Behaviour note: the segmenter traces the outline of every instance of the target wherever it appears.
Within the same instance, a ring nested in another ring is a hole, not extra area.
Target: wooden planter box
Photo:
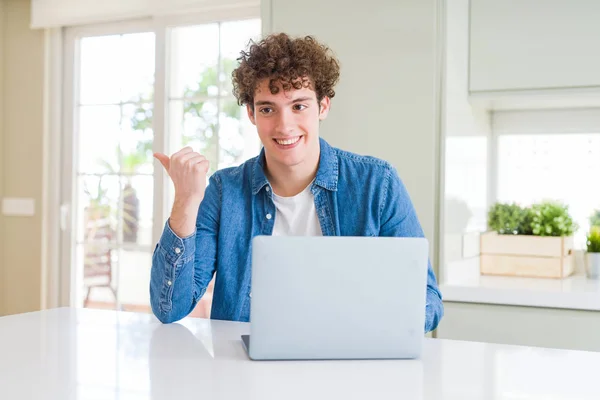
[[[480,236],[480,271],[482,275],[496,275],[529,277],[562,278],[569,276],[574,272],[573,247],[573,237],[546,237],[523,235],[500,235],[495,232],[486,232]]]

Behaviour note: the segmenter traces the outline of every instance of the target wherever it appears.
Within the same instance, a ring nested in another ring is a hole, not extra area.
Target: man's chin
[[[287,158],[280,159],[280,164],[286,167],[292,168],[302,164],[304,160],[298,157],[285,157]]]

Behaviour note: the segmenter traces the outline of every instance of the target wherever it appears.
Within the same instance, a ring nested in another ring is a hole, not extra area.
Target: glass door
[[[250,40],[260,38],[261,24],[258,18],[238,18],[202,23],[168,24],[155,21],[75,28],[68,32],[65,43],[66,75],[72,77],[71,99],[66,100],[63,179],[63,211],[70,215],[70,229],[63,231],[62,246],[63,273],[69,276],[69,299],[72,306],[150,312],[149,285],[152,253],[173,202],[174,192],[172,184],[163,185],[166,173],[152,155],[155,150],[170,154],[189,144],[211,161],[211,173],[219,169],[238,165],[260,152],[260,141],[244,107],[240,107],[232,93],[231,76],[241,50],[245,49]],[[213,282],[192,316],[209,317],[212,298]]]

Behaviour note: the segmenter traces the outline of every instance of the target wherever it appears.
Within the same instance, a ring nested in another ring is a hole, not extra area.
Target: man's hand
[[[155,152],[154,156],[163,166],[173,182],[175,190],[175,199],[169,222],[171,228],[178,237],[185,237],[195,233],[195,226],[198,209],[203,199],[206,187],[206,178],[209,167],[209,163],[205,157],[195,152],[190,147],[186,147],[173,154],[170,158],[164,154]]]

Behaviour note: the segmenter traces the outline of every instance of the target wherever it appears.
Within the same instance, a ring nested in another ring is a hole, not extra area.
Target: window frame
[[[582,108],[532,109],[500,110],[491,112],[491,133],[489,143],[488,171],[489,175],[488,196],[488,209],[498,201],[500,165],[499,154],[499,141],[502,136],[537,135],[560,135],[600,133],[600,107],[587,107]]]
[[[53,295],[58,306],[73,306],[77,304],[76,290],[77,278],[75,268],[75,213],[77,209],[76,176],[76,152],[79,147],[78,116],[77,106],[79,102],[80,83],[79,68],[80,62],[79,43],[82,38],[87,37],[151,32],[155,34],[155,67],[153,129],[154,136],[153,151],[169,154],[173,151],[168,135],[169,89],[170,39],[170,30],[177,27],[250,19],[261,19],[262,32],[266,32],[260,6],[249,6],[225,10],[217,10],[195,14],[176,16],[165,16],[112,23],[105,23],[72,27],[63,29],[61,46],[54,46],[54,51],[62,54],[62,102],[55,108],[61,108],[62,112],[58,111],[62,124],[54,140],[60,141],[60,151],[63,156],[54,162],[60,163],[59,171],[60,192],[58,205],[61,217],[59,222],[60,242],[58,273],[57,295]],[[157,243],[163,231],[164,223],[170,212],[168,204],[169,178],[155,161],[155,172],[153,176],[154,190],[152,243]]]

